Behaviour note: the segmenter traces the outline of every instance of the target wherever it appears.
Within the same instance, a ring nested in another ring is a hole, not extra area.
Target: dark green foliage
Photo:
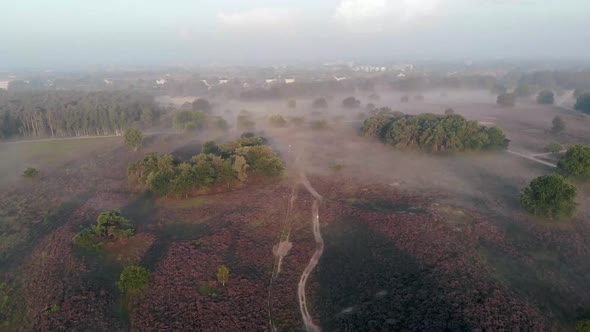
[[[576,102],[574,108],[579,111],[588,114],[590,114],[590,92],[584,92],[577,97]]]
[[[206,112],[206,113],[211,111],[212,106],[211,105],[207,99],[206,99],[199,98],[194,101],[193,100],[192,107],[193,111]]]
[[[586,319],[577,322],[575,328],[575,332],[590,332],[590,319]]]
[[[201,154],[192,157],[190,162],[178,163],[169,155],[160,155],[156,153],[148,153],[144,159],[128,166],[128,175],[130,182],[138,184],[161,196],[173,195],[177,197],[186,197],[196,190],[207,191],[213,186],[222,186],[229,187],[233,184],[246,182],[249,173],[267,177],[275,177],[283,173],[284,167],[280,158],[267,146],[263,146],[266,142],[266,138],[247,135],[239,140],[221,144],[210,141],[205,143]]]
[[[520,199],[521,206],[526,210],[531,213],[538,216],[550,218],[559,219],[574,216],[576,208],[575,200],[577,193],[576,188],[567,182],[562,176],[553,174],[538,177],[532,180],[529,186],[523,190]]]
[[[516,103],[516,94],[512,93],[504,93],[497,96],[497,104],[504,107],[514,107]]]
[[[552,130],[554,133],[558,133],[563,131],[565,128],[565,123],[562,119],[561,117],[557,116],[556,115],[552,121]]]
[[[554,103],[554,94],[552,91],[546,90],[544,90],[540,92],[539,93],[536,100],[538,104],[543,104],[550,105]]]
[[[545,149],[545,150],[554,154],[560,152],[564,148],[561,144],[555,143],[550,143]]]
[[[45,313],[48,317],[49,316],[56,313],[60,312],[61,309],[59,305],[55,304],[46,308]]]
[[[217,289],[216,289],[208,283],[204,283],[199,285],[198,285],[197,289],[200,295],[213,297],[217,297],[218,296],[218,292]]]
[[[124,136],[125,142],[127,146],[135,151],[142,145],[143,141],[143,133],[139,130],[135,128],[128,128],[125,132]]]
[[[514,90],[514,94],[515,94],[519,97],[529,97],[532,93],[531,94],[530,87],[526,84],[521,84]]]
[[[40,175],[40,171],[33,167],[27,167],[23,173],[23,177],[32,178],[36,178]]]
[[[560,173],[567,177],[581,181],[590,181],[590,147],[577,144],[568,149],[565,155],[559,162],[557,166]]]
[[[122,238],[127,238],[133,234],[130,221],[122,217],[119,210],[111,210],[113,211],[103,212],[98,216],[96,224],[93,224],[76,235],[73,239],[74,244],[80,247],[90,249],[95,249],[100,247],[106,242],[113,241]]]
[[[375,137],[390,145],[401,148],[419,149],[431,152],[451,152],[469,150],[487,150],[507,147],[509,142],[499,128],[480,126],[476,121],[468,121],[460,115],[446,115],[423,114],[419,115],[404,115],[395,117],[387,116],[373,117],[365,120],[361,132],[362,136]]]
[[[328,104],[327,100],[325,98],[321,97],[316,99],[312,102],[312,108],[318,109],[319,108],[327,108]]]
[[[207,125],[208,118],[205,113],[198,111],[190,111],[182,110],[177,113],[173,118],[173,125],[177,128],[182,130],[191,131],[198,129],[204,129]]]
[[[120,277],[116,284],[119,289],[124,292],[129,291],[136,291],[141,292],[147,289],[148,284],[150,276],[150,272],[145,268],[138,266],[128,266],[121,272]]]
[[[105,91],[97,92],[67,91],[35,91],[33,92],[10,92],[0,95],[0,133],[4,138],[17,137],[77,136],[88,135],[103,135],[122,134],[125,129],[133,125],[150,125],[160,117],[160,108],[153,102],[153,97],[126,92]]]
[[[360,107],[361,102],[354,97],[352,96],[345,98],[342,102],[342,107],[352,109]]]
[[[286,127],[287,125],[287,121],[283,115],[279,114],[274,114],[276,115],[271,115],[269,118],[269,123],[274,127]]]

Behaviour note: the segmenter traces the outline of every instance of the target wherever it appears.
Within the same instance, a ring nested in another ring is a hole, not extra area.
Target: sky
[[[2,26],[0,30],[0,68],[19,67],[60,67],[94,65],[188,65],[218,63],[237,64],[259,64],[371,59],[382,61],[405,59],[435,60],[440,59],[549,58],[590,58],[590,0],[254,0],[1,0]]]

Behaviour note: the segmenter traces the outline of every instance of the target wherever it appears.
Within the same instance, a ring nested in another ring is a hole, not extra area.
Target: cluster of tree
[[[229,127],[226,120],[220,116],[215,116],[209,115],[202,111],[195,111],[181,110],[176,113],[173,118],[172,121],[175,128],[187,131],[191,131],[203,129],[210,129],[225,130]]]
[[[103,212],[98,216],[96,224],[91,225],[87,228],[77,234],[73,239],[74,244],[82,248],[93,249],[99,248],[104,244],[108,242],[114,241],[120,238],[127,238],[133,234],[130,221],[121,216],[121,212],[118,210],[113,210],[111,211]]]
[[[130,164],[128,168],[128,175],[130,182],[138,184],[161,196],[173,195],[177,197],[187,197],[196,190],[203,191],[208,191],[215,186],[219,187],[224,186],[228,188],[236,184],[243,184],[252,176],[271,178],[281,175],[285,169],[282,162],[269,146],[262,145],[267,141],[263,138],[245,134],[241,139],[223,144],[218,144],[212,141],[205,143],[200,154],[192,157],[189,162],[181,162],[175,159],[170,155],[161,155],[157,153],[148,153],[143,160]]]
[[[352,96],[345,98],[342,102],[342,107],[352,109],[359,108],[361,104],[361,103],[359,100]]]
[[[569,179],[576,181],[590,181],[590,147],[579,145],[575,145],[567,150],[565,155],[558,163],[558,174],[547,175],[538,177],[532,180],[528,187],[523,190],[520,200],[522,207],[529,212],[537,216],[546,218],[557,219],[569,218],[575,215],[577,190],[575,186],[566,180]],[[557,145],[549,149],[558,151],[562,147]]]
[[[19,92],[0,94],[0,138],[25,137],[70,136],[122,134],[125,129],[133,125],[150,125],[159,118],[161,112],[159,107],[155,104],[152,97],[133,93],[109,91],[97,92],[65,91],[39,91],[35,92]]]
[[[463,116],[454,114],[448,115],[420,114],[421,115],[381,116],[372,117],[364,121],[361,132],[364,136],[377,138],[388,144],[396,147],[418,149],[433,152],[451,152],[469,150],[487,150],[507,147],[509,142],[500,128],[481,126],[475,121],[467,121]]]
[[[498,95],[496,103],[501,106],[506,107],[513,107],[516,105],[517,95],[514,93],[503,93]]]
[[[579,111],[588,114],[590,114],[590,92],[586,92],[584,93],[580,93],[576,99],[576,102],[574,108]]]

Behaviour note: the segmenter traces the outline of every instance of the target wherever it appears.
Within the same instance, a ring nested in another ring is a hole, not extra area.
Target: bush
[[[565,128],[565,123],[560,116],[555,116],[552,121],[552,132],[557,133],[562,132]]]
[[[554,94],[552,91],[546,90],[544,90],[540,92],[539,93],[536,100],[538,104],[543,104],[550,105],[554,103]]]
[[[554,154],[559,153],[564,148],[563,145],[556,143],[551,143],[544,149],[547,151]]]
[[[514,107],[516,103],[516,94],[510,93],[506,93],[498,95],[496,103],[501,106],[506,107]]]
[[[208,283],[204,283],[199,285],[198,284],[197,290],[201,295],[206,296],[216,297],[218,296],[218,292],[217,289],[216,289]]]
[[[32,178],[36,178],[40,175],[40,171],[33,167],[27,167],[23,173],[23,177]]]
[[[528,187],[523,190],[520,199],[521,206],[529,212],[537,216],[555,219],[559,219],[573,216],[576,210],[575,199],[577,195],[577,191],[575,187],[567,182],[561,175],[547,175],[538,177],[532,180]]]
[[[220,282],[222,285],[223,287],[229,280],[230,272],[228,268],[225,266],[223,265],[218,268],[217,276],[218,282]]]
[[[137,291],[142,292],[147,288],[149,280],[150,275],[149,271],[145,268],[138,266],[129,266],[124,269],[120,275],[119,281],[116,283],[118,288],[123,292],[130,291]]]
[[[590,180],[590,147],[577,144],[568,149],[564,157],[559,162],[557,166],[560,173],[565,176],[575,179],[575,180],[586,181]]]
[[[134,151],[138,151],[139,146],[140,148],[143,142],[143,134],[140,130],[133,128],[129,128],[125,131],[124,136],[125,144],[130,148],[134,150]]]
[[[110,211],[99,213],[96,224],[92,225],[80,232],[72,239],[75,245],[88,249],[96,249],[101,247],[105,242],[114,241],[120,238],[127,238],[133,234],[133,230],[131,228],[131,223],[126,218],[122,217],[119,210],[114,210]]]

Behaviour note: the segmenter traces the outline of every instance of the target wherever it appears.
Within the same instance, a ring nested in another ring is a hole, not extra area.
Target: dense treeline
[[[282,162],[269,146],[262,145],[267,141],[263,138],[259,137],[244,136],[242,139],[224,144],[218,144],[212,141],[204,144],[202,153],[192,157],[189,162],[180,162],[170,155],[161,155],[157,153],[148,153],[144,159],[130,165],[128,169],[129,182],[138,184],[161,196],[173,195],[179,197],[186,197],[195,191],[208,191],[215,187],[225,187],[229,188],[233,185],[243,184],[252,176],[271,178],[281,175],[285,169]]]
[[[160,117],[160,110],[151,97],[145,95],[125,92],[104,91],[100,92],[65,91],[38,91],[34,92],[11,92],[0,94],[0,138],[27,137],[71,136],[121,134],[124,130],[134,124],[149,125]]]
[[[387,144],[397,147],[404,148],[419,149],[432,152],[449,152],[471,150],[484,150],[498,148],[507,148],[509,141],[505,137],[501,129],[494,127],[481,126],[475,121],[467,121],[463,116],[455,114],[445,115],[421,114],[415,115],[389,116],[385,115],[373,117],[365,120],[361,132],[363,136],[374,137],[378,138]]]

